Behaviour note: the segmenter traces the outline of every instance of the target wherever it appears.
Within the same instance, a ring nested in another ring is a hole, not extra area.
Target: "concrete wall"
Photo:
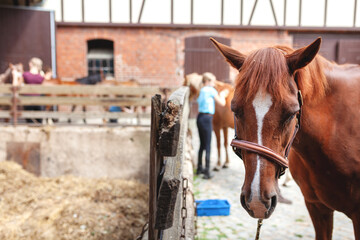
[[[22,127],[0,127],[1,136],[0,141],[0,159],[3,160],[7,159],[14,160],[15,154],[21,156],[23,164],[29,164],[28,161],[36,161],[36,159],[28,159],[30,153],[21,153],[25,149],[18,148],[15,153],[11,153],[12,146],[25,146],[29,143],[40,143],[35,145],[40,146],[38,150],[39,154],[30,154],[32,156],[38,156],[39,160],[40,172],[42,176],[51,177],[67,174],[93,178],[107,177],[112,178],[135,179],[148,183],[150,140],[150,131],[149,127],[118,127],[114,128],[102,127]]]

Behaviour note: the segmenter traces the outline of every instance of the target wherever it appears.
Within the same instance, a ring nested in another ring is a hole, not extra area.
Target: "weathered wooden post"
[[[162,158],[159,152],[158,147],[159,131],[160,123],[160,119],[162,111],[161,96],[156,94],[151,100],[151,124],[150,147],[150,159],[149,194],[149,221],[148,240],[154,240],[158,239],[158,231],[155,227],[156,214],[157,208],[158,177],[160,172],[160,166]]]
[[[192,175],[184,174],[184,169],[187,150],[187,138],[189,110],[189,91],[188,87],[181,87],[173,93],[170,97],[163,115],[162,123],[160,131],[159,147],[161,152],[164,156],[164,172],[159,191],[158,204],[158,209],[156,223],[156,227],[163,230],[162,235],[163,239],[189,239],[193,239],[193,224],[187,224],[189,221],[193,223],[193,200],[189,190],[192,185]]]
[[[18,102],[19,104],[18,94],[19,86],[13,86],[15,85],[11,86],[12,97],[11,100],[11,116],[14,127],[15,126],[17,125],[19,113],[18,110]]]

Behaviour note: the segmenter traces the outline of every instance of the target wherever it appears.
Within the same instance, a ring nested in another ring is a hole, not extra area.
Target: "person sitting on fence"
[[[199,107],[199,113],[197,119],[197,125],[199,133],[200,142],[200,146],[198,154],[198,164],[196,174],[204,174],[204,179],[209,179],[213,176],[210,173],[210,150],[211,146],[212,124],[212,119],[215,112],[215,102],[225,107],[226,101],[225,99],[229,93],[229,90],[224,90],[218,93],[214,87],[216,78],[212,73],[207,72],[203,74],[203,78],[202,80],[203,86],[200,91],[199,96],[197,100]],[[205,169],[203,169],[202,164],[202,156],[204,150],[206,151],[205,162]]]
[[[42,70],[42,65],[43,63],[41,59],[34,57],[29,62],[29,71],[23,73],[23,77],[25,85],[26,84],[42,84],[44,80],[44,73]],[[34,105],[30,105],[28,106],[24,106],[24,110],[31,111],[40,111],[42,110],[42,106]],[[42,121],[42,119],[26,119],[26,122],[29,123],[35,122],[35,123],[39,122],[40,124]],[[36,94],[32,94],[29,96],[37,96]]]

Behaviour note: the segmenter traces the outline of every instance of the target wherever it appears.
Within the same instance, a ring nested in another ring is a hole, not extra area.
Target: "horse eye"
[[[298,111],[295,112],[291,114],[291,115],[286,118],[285,123],[286,124],[290,123],[293,118],[297,115]]]
[[[242,118],[243,114],[243,111],[237,111],[235,112],[234,113],[235,117],[239,119]]]

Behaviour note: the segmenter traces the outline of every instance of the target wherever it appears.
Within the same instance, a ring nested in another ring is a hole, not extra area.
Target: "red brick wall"
[[[94,39],[106,39],[114,41],[115,78],[119,81],[126,81],[132,78],[137,79],[142,85],[178,86],[182,84],[183,80],[184,50],[184,39],[193,36],[219,36],[231,39],[233,47],[245,53],[260,47],[270,46],[276,44],[283,44],[292,45],[292,37],[283,31],[230,30],[186,29],[156,28],[122,28],[104,27],[100,28],[90,27],[58,26],[56,35],[57,53],[57,72],[59,77],[68,80],[73,79],[87,75],[87,63],[86,59],[87,49],[87,40]],[[231,70],[231,79],[233,79],[237,71]]]

